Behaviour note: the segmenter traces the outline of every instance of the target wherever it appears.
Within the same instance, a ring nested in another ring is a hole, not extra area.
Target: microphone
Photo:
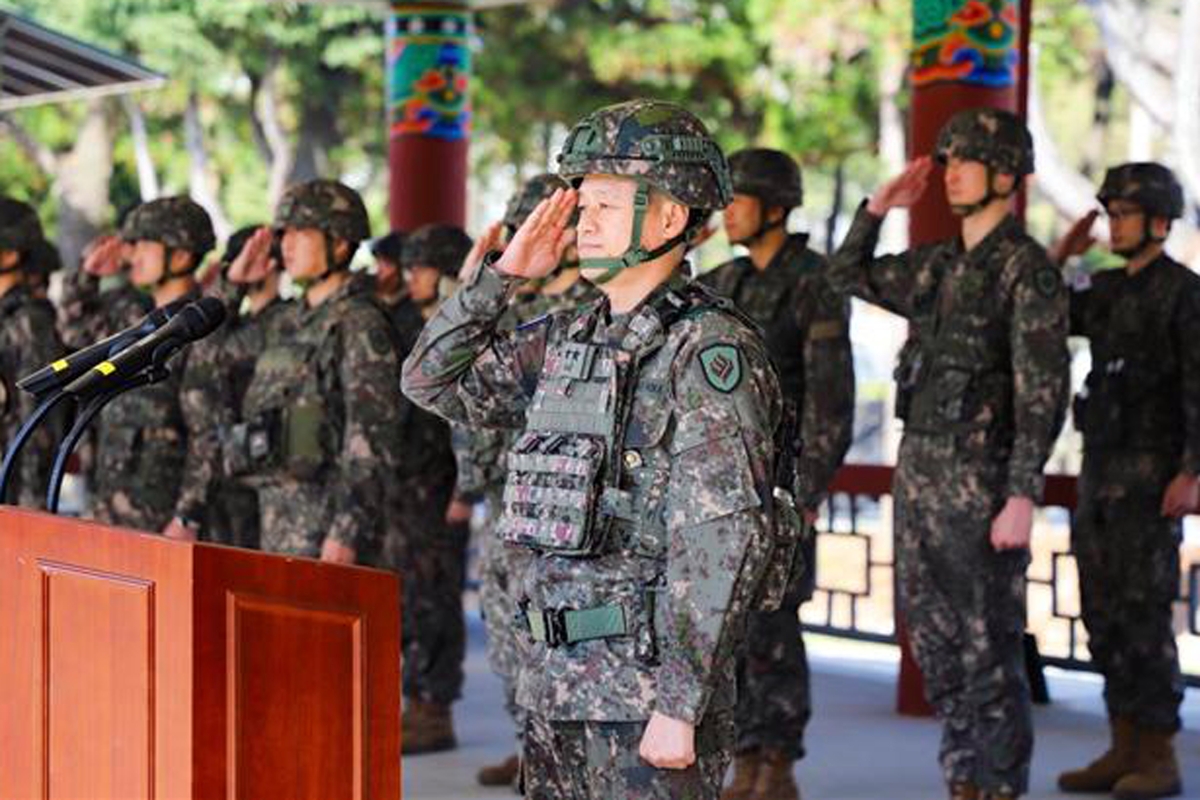
[[[123,350],[112,358],[101,361],[64,388],[65,394],[81,397],[118,386],[152,366],[159,367],[176,352],[185,346],[212,333],[221,325],[226,315],[225,305],[216,298],[206,297],[188,305],[162,327]]]
[[[152,311],[136,324],[101,341],[78,350],[20,379],[17,384],[19,388],[39,397],[55,389],[69,384],[104,360],[110,359],[139,340],[148,336],[166,324],[188,304],[188,300],[180,299]]]

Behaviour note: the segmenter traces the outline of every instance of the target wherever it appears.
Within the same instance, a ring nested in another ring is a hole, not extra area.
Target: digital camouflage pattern
[[[543,366],[560,359],[568,340],[593,343],[622,361],[644,358],[629,389],[630,416],[609,468],[620,472],[604,476],[630,497],[626,513],[614,508],[614,529],[596,557],[572,558],[536,553],[525,572],[521,593],[525,609],[585,609],[620,606],[628,633],[562,647],[532,641],[521,673],[519,701],[531,715],[550,721],[630,722],[647,720],[652,711],[696,723],[733,708],[733,649],[772,547],[770,519],[762,507],[771,490],[772,435],[781,413],[777,381],[755,334],[708,299],[664,329],[657,307],[660,301],[687,307],[683,285],[663,286],[627,318],[607,322],[603,304],[503,334],[497,330],[509,288],[499,275],[484,269],[476,280],[440,307],[405,364],[404,389],[415,401],[451,419],[475,426],[522,427],[557,384],[542,381]],[[736,347],[745,366],[745,377],[733,393],[715,391],[704,377],[698,354],[707,346],[724,343]],[[629,522],[633,509],[658,509],[666,529]]]
[[[942,767],[948,783],[972,783],[985,791],[1021,794],[1026,790],[1032,742],[1031,713],[1022,644],[1026,552],[995,552],[990,543],[990,525],[1009,497],[1041,498],[1043,466],[1059,430],[1065,406],[1068,370],[1066,290],[1043,249],[1009,216],[968,252],[957,239],[920,247],[902,254],[873,257],[881,222],[863,207],[830,264],[829,279],[836,290],[853,294],[908,318],[917,337],[906,349],[899,390],[908,396],[905,429],[895,477],[897,570],[900,598],[915,655],[926,681],[927,694],[943,721]]]
[[[642,722],[588,722],[552,723],[533,716],[527,724],[525,738],[525,798],[532,800],[718,800],[723,775],[728,766],[733,739],[732,721],[727,714],[714,714],[702,722],[696,731],[696,763],[684,770],[662,770],[653,768],[637,755],[644,727]]]
[[[826,259],[807,247],[807,235],[792,235],[763,271],[758,270],[748,257],[739,257],[702,276],[701,280],[735,302],[763,330],[766,347],[780,373],[783,395],[798,408],[803,449],[797,469],[800,488],[798,507],[816,510],[852,442],[854,407],[854,372],[849,330],[849,301],[831,290],[825,278]],[[809,540],[805,553],[806,573],[797,577],[779,611],[753,613],[748,626],[746,652],[739,665],[737,724],[739,752],[765,747],[798,758],[803,755],[803,732],[811,715],[810,680],[798,617],[799,604],[811,597],[815,579],[815,541]]]
[[[0,297],[0,442],[10,443],[24,420],[33,412],[36,405],[33,396],[17,388],[17,381],[64,355],[65,350],[55,330],[55,311],[47,301],[34,297],[25,286],[17,284]],[[28,507],[45,508],[44,500],[58,435],[55,424],[44,425],[29,439],[21,456],[20,466],[11,479],[7,501]]]
[[[370,224],[367,212],[360,195],[349,187],[336,181],[325,179],[317,179],[290,187],[281,198],[277,207],[274,222],[275,228],[317,229],[327,236],[340,238],[352,244],[370,239]]]
[[[472,246],[472,239],[459,227],[446,224],[428,224],[415,229],[407,238],[402,252],[401,265],[406,268],[424,266],[436,268],[444,275],[455,278]]]
[[[216,294],[228,301],[227,321],[218,331],[191,346],[187,371],[182,384],[180,400],[184,419],[188,429],[188,448],[176,515],[200,522],[204,540],[242,547],[258,547],[260,516],[256,491],[226,471],[222,442],[227,440],[234,425],[243,421],[241,411],[258,355],[286,334],[286,322],[294,317],[287,302],[276,300],[255,313],[238,313],[242,292],[235,286],[221,282]]]
[[[559,157],[559,176],[571,182],[590,174],[620,175],[638,178],[692,209],[719,210],[729,204],[732,194],[728,163],[700,120],[681,106],[661,101],[641,99],[602,108],[587,116],[572,129]]]
[[[780,207],[788,210],[803,205],[803,180],[799,166],[793,158],[782,151],[764,148],[749,148],[732,153],[728,159],[733,191],[760,199],[765,208]]]
[[[466,633],[462,601],[466,570],[467,527],[447,524],[444,515],[455,490],[456,468],[449,426],[443,419],[422,409],[401,396],[396,441],[392,446],[397,456],[397,469],[386,490],[388,504],[384,563],[402,575],[403,696],[446,706],[460,697],[464,678],[463,665],[466,649]],[[422,313],[413,301],[406,299],[385,308],[393,326],[398,358],[393,382],[398,386],[400,361],[410,352],[423,325]]]
[[[1180,584],[1179,546],[1182,532],[1179,520],[1161,516],[1161,500],[1169,482],[1181,472],[1200,473],[1200,277],[1164,254],[1132,275],[1122,268],[1094,274],[1089,285],[1071,293],[1071,334],[1089,338],[1093,367],[1075,407],[1076,423],[1084,435],[1084,456],[1072,540],[1080,577],[1083,616],[1092,658],[1106,678],[1105,696],[1110,715],[1133,719],[1141,728],[1174,733],[1180,727],[1178,708],[1184,696],[1171,612]]]
[[[92,514],[102,523],[159,533],[173,517],[180,490],[188,446],[188,431],[180,402],[180,391],[190,356],[187,348],[166,362],[171,375],[164,381],[123,394],[104,407],[97,422],[95,471]],[[192,293],[184,301],[199,299],[199,293]],[[127,326],[111,328],[110,334]]]
[[[957,112],[941,129],[934,149],[935,159],[944,164],[951,157],[981,162],[998,172],[1021,178],[1034,172],[1034,152],[1032,138],[1023,121],[1012,112],[994,108],[976,108]]]
[[[9,250],[26,254],[45,241],[42,226],[34,208],[27,203],[7,196],[0,196],[0,250]]]
[[[379,509],[384,508],[385,487],[396,469],[392,444],[398,440],[398,410],[402,402],[396,380],[398,365],[390,323],[372,298],[370,281],[352,279],[316,308],[301,302],[293,303],[284,322],[292,333],[260,353],[243,404],[243,419],[258,422],[270,433],[271,446],[244,480],[258,489],[261,514],[261,547],[267,551],[316,558],[327,537],[356,550],[358,563],[373,564],[379,561],[383,532]]]
[[[1162,217],[1173,220],[1182,216],[1184,208],[1184,198],[1182,186],[1169,168],[1155,162],[1131,162],[1108,169],[1097,198],[1101,205],[1106,207],[1110,201],[1119,199],[1137,204],[1150,216]]]
[[[216,239],[211,219],[207,211],[188,197],[178,196],[153,200],[135,207],[125,219],[121,229],[121,236],[126,242],[149,241],[160,242],[168,248],[183,250],[196,254],[195,266],[200,266],[200,258],[211,250],[216,243]]]

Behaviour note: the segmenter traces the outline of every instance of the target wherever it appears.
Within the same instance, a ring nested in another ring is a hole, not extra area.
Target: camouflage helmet
[[[17,251],[24,253],[33,249],[36,245],[45,240],[41,224],[36,212],[31,205],[13,198],[0,196],[0,249]]]
[[[357,244],[370,238],[370,224],[365,206],[359,193],[339,182],[326,179],[317,179],[289,187],[280,200],[275,215],[274,225],[278,228],[287,227],[316,229],[330,237],[338,237],[352,244]]]
[[[472,239],[459,227],[446,224],[427,224],[413,231],[405,241],[401,263],[403,267],[426,266],[437,268],[443,275],[452,277],[456,276],[472,246]]]
[[[1154,162],[1131,162],[1108,169],[1097,197],[1098,201],[1106,207],[1111,200],[1124,200],[1138,205],[1147,216],[1173,220],[1182,216],[1184,208],[1184,198],[1182,186],[1169,168]]]
[[[553,173],[543,173],[530,178],[512,195],[507,204],[502,223],[512,232],[521,226],[541,201],[551,196],[555,190],[569,188],[569,184],[564,179]]]
[[[699,118],[680,106],[659,100],[640,99],[602,108],[585,117],[571,131],[558,158],[560,176],[573,182],[589,174],[619,175],[638,178],[692,209],[714,211],[724,208],[732,199],[732,190],[728,165],[722,151]]]
[[[216,239],[210,215],[201,206],[186,196],[177,196],[153,200],[135,207],[126,217],[121,227],[121,236],[126,242],[147,241],[159,242],[168,248],[183,250],[204,256],[215,245]]]
[[[751,196],[760,200],[764,206],[791,209],[803,205],[803,185],[800,167],[790,155],[779,150],[763,148],[747,148],[731,154],[728,158],[734,192]]]
[[[951,156],[963,159],[981,162],[996,171],[1021,178],[1034,172],[1034,153],[1032,137],[1023,121],[1012,112],[994,108],[976,108],[958,112],[944,125],[939,134],[934,151],[937,161],[944,165]]]
[[[384,259],[398,266],[403,262],[403,253],[407,235],[401,231],[391,231],[385,235],[373,241],[370,248],[372,256],[377,259]]]

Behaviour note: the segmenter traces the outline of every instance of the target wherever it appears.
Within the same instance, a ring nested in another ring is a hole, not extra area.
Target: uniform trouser
[[[811,714],[810,677],[798,614],[799,605],[788,604],[774,612],[757,612],[749,615],[743,654],[738,663],[736,720],[738,753],[768,747],[797,759],[804,756],[803,736]]]
[[[940,759],[946,783],[971,783],[986,791],[1019,795],[1026,791],[1033,743],[1031,700],[1023,654],[1025,615],[1025,572],[1029,559],[1027,550],[996,552],[990,544],[990,526],[1006,501],[1007,461],[962,451],[951,436],[921,436],[909,434],[901,445],[895,482],[897,579],[901,606],[909,631],[913,654],[923,674],[927,697],[944,723]]]
[[[1110,716],[1130,717],[1141,727],[1172,733],[1180,728],[1179,709],[1184,692],[1172,619],[1172,604],[1179,591],[1181,525],[1179,520],[1162,517],[1160,510],[1163,493],[1178,469],[1178,459],[1158,454],[1111,451],[1085,452],[1072,538],[1080,579],[1083,620],[1088,632],[1091,657],[1105,678],[1105,700]]]
[[[643,761],[638,753],[646,722],[553,722],[530,713],[526,725],[523,777],[526,797],[532,800],[716,800],[720,795],[723,777],[731,759],[734,734],[731,714],[723,713],[702,721],[696,730],[696,763],[684,770],[657,769]]]
[[[487,540],[484,544],[480,563],[480,605],[487,632],[487,655],[490,667],[502,680],[506,709],[514,723],[517,742],[519,748],[525,726],[525,711],[516,701],[518,671],[523,657],[523,649],[528,640],[528,632],[518,621],[518,592],[521,574],[532,555],[527,549],[501,545],[490,528],[482,533]]]

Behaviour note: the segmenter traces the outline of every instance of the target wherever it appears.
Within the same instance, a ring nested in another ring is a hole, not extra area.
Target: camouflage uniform
[[[188,431],[188,453],[175,516],[201,523],[202,539],[245,548],[258,548],[260,515],[256,490],[227,474],[222,457],[222,440],[241,419],[240,413],[258,355],[285,334],[286,322],[295,316],[289,313],[289,304],[277,298],[256,312],[239,313],[245,288],[220,280],[215,294],[228,304],[227,322],[218,331],[193,345],[182,387],[181,404]],[[249,227],[232,236],[221,263],[226,270],[257,227]]]
[[[166,380],[120,395],[101,412],[97,429],[93,516],[104,523],[159,533],[174,516],[186,460],[188,432],[180,402],[180,392],[189,354],[186,350],[169,360],[170,375]],[[163,281],[184,276],[166,273],[173,250],[186,250],[194,255],[192,271],[200,266],[215,242],[211,221],[203,209],[185,196],[153,200],[134,209],[124,222],[121,235],[127,242],[156,241],[165,245]],[[138,320],[110,319],[110,334]],[[119,314],[133,313],[133,303],[115,310]],[[198,288],[184,299],[199,298]]]
[[[35,397],[17,389],[17,381],[63,355],[64,350],[55,330],[55,310],[46,300],[35,297],[24,284],[18,282],[0,298],[0,440],[7,446],[15,436],[21,424],[36,407]],[[54,425],[43,425],[30,439],[22,453],[19,470],[12,476],[7,500],[24,506],[43,507],[56,441]],[[21,272],[24,281],[30,268],[37,268],[31,261],[32,255],[46,245],[40,223],[33,208],[12,198],[0,197],[0,251],[16,251],[21,257],[13,270]]]
[[[849,336],[849,302],[831,290],[824,277],[826,259],[807,247],[807,235],[791,235],[763,271],[758,270],[748,256],[737,258],[704,275],[701,280],[732,300],[763,329],[768,350],[780,374],[784,398],[794,403],[801,416],[800,432],[804,445],[799,473],[803,489],[797,500],[801,508],[816,509],[851,443],[854,406],[853,360]],[[750,616],[746,654],[739,664],[737,728],[739,753],[764,748],[787,756],[789,761],[803,757],[803,733],[811,714],[809,671],[798,616],[800,604],[811,597],[815,575],[815,539],[809,539],[805,562],[809,566],[779,610]],[[730,156],[734,192],[758,197],[764,213],[771,208],[791,209],[802,204],[802,187],[799,169],[790,157],[778,151],[751,149]]]
[[[417,403],[471,426],[525,428],[509,455],[505,508],[497,530],[507,543],[530,548],[532,555],[520,585],[521,606],[529,640],[517,698],[527,710],[525,784],[528,797],[716,797],[732,744],[734,648],[774,547],[770,513],[773,434],[781,413],[777,378],[755,332],[712,294],[679,278],[659,286],[635,311],[610,318],[606,301],[509,332],[497,330],[514,282],[486,268],[438,310],[405,364],[404,389]],[[562,157],[564,175],[574,179],[593,172],[634,176],[642,200],[657,185],[694,209],[716,209],[729,202],[727,167],[699,121],[678,107],[649,100],[603,109],[575,126]],[[697,763],[685,770],[657,770],[637,760],[636,750],[645,723],[655,711],[696,725]],[[599,265],[607,274],[657,257],[639,249],[641,220],[638,216],[624,266]]]
[[[1200,277],[1164,254],[1131,275],[1123,268],[1100,273],[1071,293],[1071,334],[1089,338],[1093,365],[1074,420],[1084,435],[1084,456],[1072,542],[1079,569],[1083,613],[1092,659],[1106,678],[1105,698],[1110,716],[1132,719],[1138,727],[1172,733],[1180,729],[1179,707],[1184,694],[1173,627],[1172,603],[1179,593],[1181,520],[1161,516],[1160,507],[1167,485],[1179,472],[1200,473]],[[1182,210],[1182,194],[1170,173],[1157,165],[1129,165],[1110,170],[1099,200],[1127,199],[1143,207],[1148,216],[1178,217]]]
[[[390,324],[373,299],[371,282],[352,278],[316,307],[300,299],[280,316],[285,333],[272,339],[258,357],[243,403],[242,422],[234,426],[224,448],[230,474],[241,475],[258,490],[262,550],[318,558],[326,538],[355,549],[358,564],[379,563],[383,532],[379,512],[384,506],[385,486],[394,471],[397,412],[401,402],[396,379],[398,365]],[[316,180],[291,187],[280,201],[275,223],[278,227],[313,228],[324,233],[330,273],[348,267],[349,257],[339,264],[335,259],[335,239],[345,240],[353,248],[369,236],[369,222],[360,197],[351,189],[333,181]]]
[[[399,477],[389,492],[388,541],[392,562],[403,578],[403,695],[446,707],[461,696],[466,637],[462,600],[469,526],[448,524],[444,516],[454,493],[456,469],[448,422],[402,397]],[[455,276],[472,244],[463,230],[451,225],[426,225],[412,232],[403,245],[400,265],[406,269],[419,264],[437,268],[447,277]],[[391,309],[401,360],[412,350],[425,319],[415,301],[407,298]]]
[[[1015,219],[1007,217],[969,252],[959,239],[919,247],[906,253],[873,258],[881,221],[862,207],[830,266],[833,285],[908,318],[916,335],[898,366],[899,416],[906,421],[894,485],[899,599],[930,700],[944,721],[941,762],[948,784],[970,784],[995,795],[1016,796],[1026,791],[1033,738],[1029,690],[1023,657],[1026,551],[995,551],[990,542],[991,523],[1010,497],[1041,498],[1043,466],[1061,424],[1067,380],[1067,298],[1059,273]],[[1003,111],[963,111],[944,127],[936,152],[984,162],[991,170],[1022,177],[1032,172],[1032,145],[1022,123]]]

